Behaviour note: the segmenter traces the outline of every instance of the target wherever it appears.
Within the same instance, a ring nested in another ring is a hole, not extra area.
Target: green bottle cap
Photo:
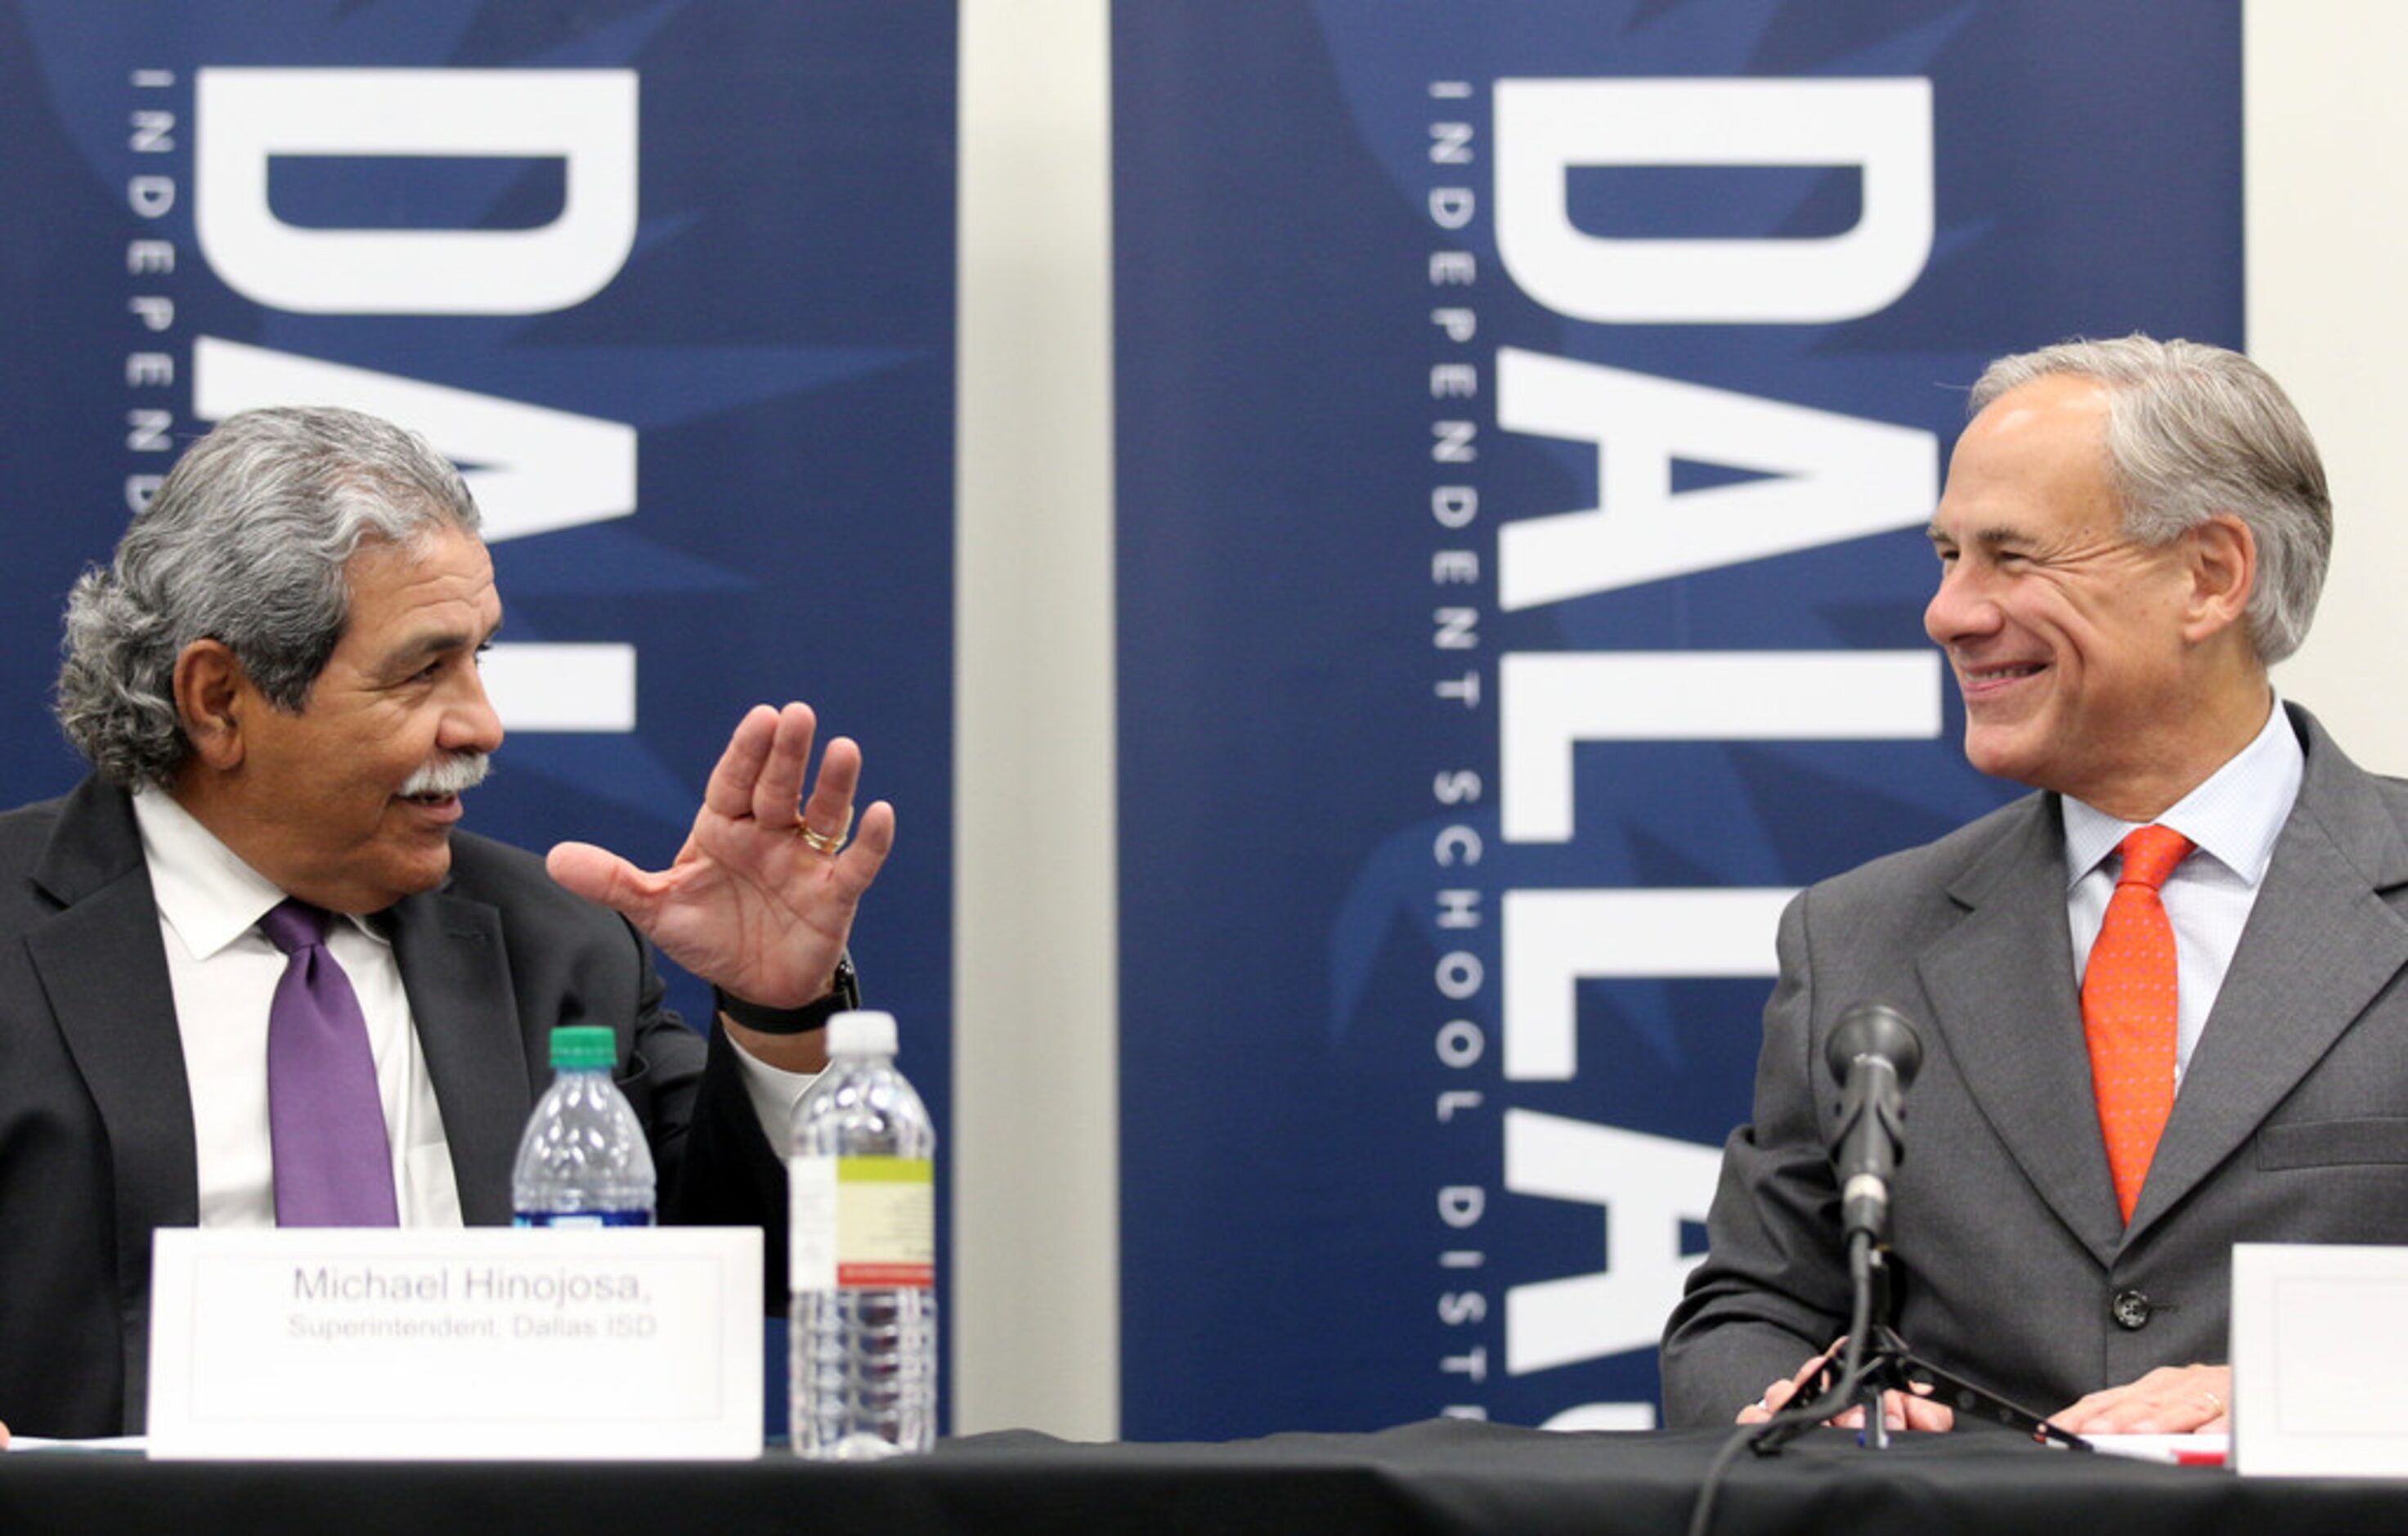
[[[551,1063],[555,1070],[607,1070],[616,1067],[617,1050],[614,1033],[609,1026],[576,1026],[554,1027],[551,1039]]]

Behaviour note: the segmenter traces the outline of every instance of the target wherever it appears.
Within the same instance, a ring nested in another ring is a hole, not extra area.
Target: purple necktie
[[[261,918],[258,927],[289,958],[271,1002],[268,1037],[268,1086],[277,1219],[279,1227],[394,1227],[398,1221],[385,1123],[365,1020],[349,979],[324,943],[326,911],[289,898]]]

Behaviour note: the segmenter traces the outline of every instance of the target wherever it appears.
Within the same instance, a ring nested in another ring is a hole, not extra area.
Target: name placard
[[[2408,1334],[2398,1322],[2408,1311],[2408,1247],[2240,1243],[2233,1248],[2231,1329],[2233,1462],[2245,1474],[2400,1476],[2408,1466],[2408,1400],[2401,1387],[2408,1378]]]
[[[149,1453],[160,1458],[751,1458],[763,1449],[761,1234],[754,1228],[660,1227],[592,1230],[159,1229],[154,1238]]]

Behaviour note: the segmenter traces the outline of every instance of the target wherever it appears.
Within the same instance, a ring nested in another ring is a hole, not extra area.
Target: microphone
[[[1843,1012],[1827,1045],[1826,1063],[1842,1093],[1830,1145],[1834,1168],[1842,1184],[1843,1234],[1866,1233],[1877,1248],[1887,1243],[1889,1177],[1903,1156],[1904,1091],[1918,1071],[1922,1051],[1917,1034],[1899,1012],[1882,1003],[1858,1003]]]

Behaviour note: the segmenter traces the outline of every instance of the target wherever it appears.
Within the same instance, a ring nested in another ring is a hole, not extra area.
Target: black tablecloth
[[[159,1531],[192,1533],[349,1532],[457,1536],[678,1532],[680,1536],[1072,1532],[1154,1536],[1224,1531],[1596,1533],[1683,1532],[1721,1433],[1562,1434],[1443,1420],[1368,1435],[1293,1434],[1224,1444],[1075,1444],[1024,1431],[948,1441],[933,1456],[866,1467],[815,1466],[775,1450],[758,1463],[165,1463],[128,1453],[33,1453],[0,1456],[0,1533]],[[2212,1532],[2408,1532],[2408,1482],[2242,1478],[2222,1470],[2154,1464],[2041,1448],[1999,1432],[1903,1438],[1887,1452],[1862,1451],[1843,1431],[1816,1431],[1770,1461],[1742,1456],[1717,1500],[1715,1532],[2011,1533],[2203,1536]]]

